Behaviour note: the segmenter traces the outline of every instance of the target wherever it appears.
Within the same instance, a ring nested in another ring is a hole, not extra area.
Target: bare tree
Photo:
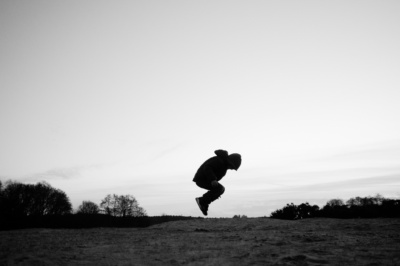
[[[108,215],[117,216],[117,212],[116,205],[117,205],[115,199],[118,196],[114,194],[113,195],[109,194],[101,201],[100,207],[104,213]]]
[[[351,198],[345,203],[349,206],[361,206],[362,204],[362,198],[360,197],[354,197],[356,198]]]
[[[0,217],[3,216],[4,216],[4,210],[5,212],[4,208],[5,210],[4,206],[5,202],[4,204],[3,193],[3,185],[0,179]]]
[[[382,205],[382,204],[385,199],[382,195],[378,194],[377,193],[375,197],[367,196],[369,197],[359,197],[351,198],[345,203],[349,206],[365,206],[378,205]]]
[[[136,217],[141,216],[147,216],[146,211],[142,208],[134,197],[130,195],[123,195],[119,196],[115,194],[109,194],[101,201],[100,207],[106,214],[114,216],[119,216],[123,217],[128,216],[132,216]]]
[[[387,200],[382,196],[382,195],[378,193],[379,194],[374,195],[376,196],[372,198],[374,203],[374,204],[378,205],[382,205],[383,201]]]
[[[83,201],[81,205],[78,208],[78,209],[77,213],[82,214],[98,214],[100,209],[98,205],[90,201]]]

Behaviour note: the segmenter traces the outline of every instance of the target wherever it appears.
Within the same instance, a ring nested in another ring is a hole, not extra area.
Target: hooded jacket
[[[224,150],[217,150],[214,152],[217,156],[212,157],[203,163],[199,168],[196,173],[194,177],[193,182],[199,183],[210,183],[215,180],[218,181],[222,179],[225,176],[229,166],[228,152]]]

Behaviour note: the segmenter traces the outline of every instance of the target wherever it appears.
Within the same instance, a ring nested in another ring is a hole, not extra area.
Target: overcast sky
[[[0,1],[0,179],[32,183],[44,181],[66,192],[76,209],[85,199],[98,203],[108,194],[132,194],[149,215],[171,214],[201,216],[194,199],[206,192],[193,184],[192,179],[198,167],[218,149],[242,154],[242,165],[238,172],[230,171],[221,182],[226,188],[225,194],[210,206],[209,217],[230,217],[234,215],[265,216],[291,202],[299,204],[307,201],[322,206],[330,199],[380,194],[400,198],[400,1],[394,1],[81,1]]]

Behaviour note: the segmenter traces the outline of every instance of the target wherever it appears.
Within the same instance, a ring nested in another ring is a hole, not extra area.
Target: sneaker
[[[201,198],[196,198],[196,201],[200,209],[205,216],[207,216],[208,206],[209,205],[205,205],[201,203]]]

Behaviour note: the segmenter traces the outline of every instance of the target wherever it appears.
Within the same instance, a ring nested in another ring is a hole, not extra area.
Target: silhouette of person
[[[217,150],[214,152],[217,156],[212,157],[207,160],[201,165],[197,171],[193,180],[198,187],[208,190],[202,197],[195,198],[200,209],[205,216],[207,216],[208,208],[211,203],[217,199],[224,193],[225,189],[218,181],[219,181],[225,176],[228,169],[235,170],[237,171],[241,164],[241,155],[236,153],[228,155],[228,152],[224,150]]]

